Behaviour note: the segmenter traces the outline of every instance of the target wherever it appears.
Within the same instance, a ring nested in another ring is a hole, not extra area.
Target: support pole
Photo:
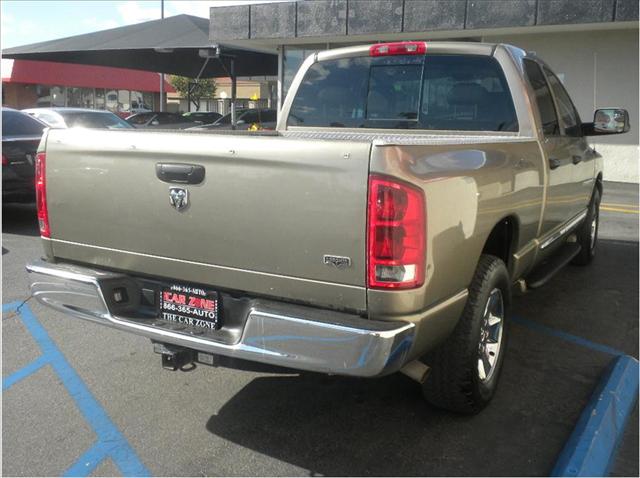
[[[231,117],[232,129],[235,130],[236,128],[236,99],[237,93],[236,88],[237,86],[235,70],[235,60],[232,56],[230,59],[230,67],[231,89]]]
[[[164,73],[160,73],[160,112],[164,112],[164,85],[165,81],[164,77]],[[164,19],[164,0],[161,0],[161,19]]]
[[[191,110],[191,101],[192,83],[190,82],[188,83],[187,98],[188,106],[187,111],[190,112]]]

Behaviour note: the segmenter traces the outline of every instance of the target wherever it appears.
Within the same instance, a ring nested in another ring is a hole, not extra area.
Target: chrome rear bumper
[[[367,320],[353,315],[259,299],[252,300],[243,326],[231,343],[207,336],[172,323],[161,323],[155,319],[113,314],[105,297],[105,291],[120,283],[131,285],[133,279],[127,275],[65,264],[55,264],[40,261],[27,265],[30,278],[32,294],[39,302],[69,315],[148,337],[154,341],[177,345],[204,352],[302,370],[366,377],[385,375],[399,370],[405,363],[414,338],[415,328],[412,323]]]

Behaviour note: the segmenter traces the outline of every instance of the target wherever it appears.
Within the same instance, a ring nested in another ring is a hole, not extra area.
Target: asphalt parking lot
[[[599,247],[594,264],[586,268],[568,267],[544,287],[516,298],[508,354],[497,396],[486,410],[474,417],[452,415],[426,406],[415,383],[399,374],[375,380],[330,377],[308,373],[281,374],[200,366],[190,372],[168,372],[160,368],[160,358],[145,339],[66,317],[29,299],[17,314],[15,307],[28,297],[25,263],[41,255],[33,205],[3,207],[3,279],[2,366],[3,384],[2,469],[4,475],[229,475],[545,475],[550,472],[604,368],[617,352],[638,357],[638,186],[609,183],[605,185]],[[615,475],[638,476],[638,413],[636,405],[611,472]]]

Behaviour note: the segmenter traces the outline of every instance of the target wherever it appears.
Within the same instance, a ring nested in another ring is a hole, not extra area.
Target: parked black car
[[[173,129],[183,129],[194,126],[194,121],[188,117],[183,116],[177,113],[161,112],[147,112],[145,113],[137,113],[126,118],[127,122],[137,128]]]
[[[43,132],[47,127],[47,125],[28,115],[16,110],[2,107],[2,196],[3,202],[33,202],[35,198],[35,186],[34,182],[35,172],[35,157]]]
[[[183,117],[187,118],[191,120],[196,123],[203,124],[209,124],[213,123],[223,117],[223,115],[219,113],[215,112],[188,112],[183,114]]]
[[[236,110],[237,122],[236,130],[248,130],[275,129],[277,120],[277,111],[274,109],[255,109],[250,109]],[[190,129],[231,129],[231,114],[229,113],[218,120],[214,123],[197,126]]]

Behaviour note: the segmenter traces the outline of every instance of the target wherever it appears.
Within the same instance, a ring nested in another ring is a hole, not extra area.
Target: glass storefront
[[[94,89],[92,88],[82,88],[81,92],[82,102],[82,107],[84,108],[88,108],[93,109],[95,104],[94,99]]]
[[[107,90],[106,95],[106,109],[111,111],[113,112],[117,112],[118,110],[118,94],[117,90]]]
[[[64,87],[55,86],[50,88],[50,95],[51,106],[56,107],[64,107],[66,104],[66,88]]]
[[[35,88],[37,98],[36,103],[36,107],[50,106],[51,100],[51,92],[49,87],[44,85],[36,85],[36,90]]]
[[[154,94],[149,92],[143,92],[143,108],[152,111],[154,110]]]
[[[98,109],[104,109],[106,108],[105,101],[105,90],[103,89],[96,89],[95,92],[95,108]]]
[[[130,107],[130,91],[128,90],[119,90],[118,93],[118,111],[129,111]]]
[[[37,98],[34,107],[70,107],[96,109],[107,109],[114,112],[120,112],[134,110],[145,110],[152,111],[154,103],[154,93],[124,90],[107,90],[99,88],[62,87],[60,86],[34,85]]]
[[[79,108],[82,107],[82,103],[81,88],[77,88],[67,88],[67,102],[66,107],[75,107]]]
[[[143,100],[142,93],[137,91],[131,91],[130,98],[131,101],[130,106],[132,111],[136,111],[142,108],[143,102]]]

